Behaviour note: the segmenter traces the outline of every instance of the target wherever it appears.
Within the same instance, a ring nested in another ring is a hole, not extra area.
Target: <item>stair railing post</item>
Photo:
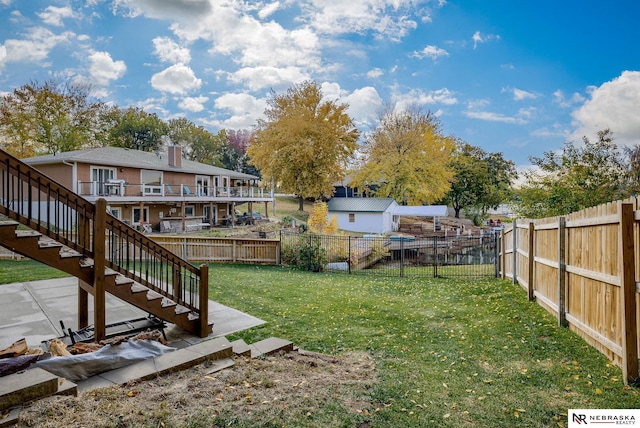
[[[94,303],[94,340],[98,342],[106,338],[105,281],[106,255],[105,235],[106,227],[106,200],[102,198],[96,199],[93,227],[93,251],[94,267],[93,271]]]
[[[200,325],[199,327],[200,337],[208,337],[208,265],[202,264],[200,267],[199,290],[199,317]]]

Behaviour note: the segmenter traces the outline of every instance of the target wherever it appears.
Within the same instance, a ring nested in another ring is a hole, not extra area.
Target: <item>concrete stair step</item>
[[[234,365],[234,361],[230,358],[223,358],[225,359],[216,360],[212,362],[205,372],[208,375],[218,372],[222,370],[233,366]]]
[[[293,343],[287,340],[274,337],[271,337],[249,345],[251,352],[251,358],[256,358],[265,355],[270,355],[280,351],[289,352],[293,351]]]
[[[40,368],[35,368],[12,374],[0,378],[0,412],[12,407],[57,394],[66,395],[77,395],[77,385],[74,383],[59,377]]]
[[[232,342],[231,343],[233,351],[236,355],[245,356],[251,357],[251,349],[249,345],[243,340],[239,339]]]
[[[121,385],[133,381],[139,381],[151,379],[166,374],[171,373],[189,368],[208,360],[214,361],[218,360],[229,359],[233,353],[231,345],[226,338],[222,337],[209,340],[150,359],[124,367],[103,373],[81,382],[79,387],[82,392],[110,385]],[[221,363],[220,365],[223,369],[227,363]]]

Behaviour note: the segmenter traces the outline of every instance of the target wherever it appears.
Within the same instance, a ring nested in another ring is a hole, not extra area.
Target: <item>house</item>
[[[327,205],[329,217],[336,215],[339,229],[350,231],[368,233],[389,233],[398,229],[399,222],[397,216],[393,214],[398,205],[393,198],[343,198],[333,198],[328,201]]]
[[[29,164],[91,202],[103,197],[107,202],[108,211],[117,218],[146,232],[153,230],[164,232],[187,231],[217,225],[232,224],[236,206],[248,202],[249,211],[253,211],[253,203],[264,203],[265,213],[269,202],[273,202],[273,194],[258,187],[259,177],[184,159],[180,145],[169,146],[167,154],[159,154],[118,147],[104,147],[64,152],[24,159],[25,163]]]

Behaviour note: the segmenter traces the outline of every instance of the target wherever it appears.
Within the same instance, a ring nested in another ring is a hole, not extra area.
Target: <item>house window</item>
[[[355,214],[353,213],[349,213],[349,223],[354,223],[355,221]]]
[[[207,176],[196,176],[196,187],[197,195],[200,196],[209,196],[210,178]]]
[[[148,185],[160,186],[162,183],[162,171],[146,170],[141,170],[141,183]]]
[[[93,195],[107,195],[108,191],[107,187],[105,185],[108,181],[115,178],[115,169],[109,168],[91,167],[92,187],[92,191]]]
[[[138,207],[134,207],[132,210],[132,224],[135,225],[139,225],[141,222],[141,209]],[[142,222],[147,223],[149,222],[149,211],[148,207],[144,207],[142,211]]]
[[[185,211],[185,217],[193,217],[195,214],[195,209],[193,205],[186,205],[185,208],[184,213]]]
[[[123,218],[121,217],[122,215],[121,208],[117,207],[109,207],[109,208],[108,212],[114,217],[118,219],[119,219]]]

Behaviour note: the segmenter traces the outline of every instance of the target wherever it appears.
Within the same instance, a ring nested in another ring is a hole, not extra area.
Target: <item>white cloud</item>
[[[3,68],[5,60],[7,56],[7,51],[5,46],[4,45],[0,45],[0,71]]]
[[[411,105],[417,105],[421,106],[438,104],[445,105],[453,105],[458,103],[458,99],[454,96],[453,92],[446,88],[439,89],[427,92],[415,89],[403,94],[397,94],[393,95],[393,100],[396,104],[396,109],[404,110]]]
[[[301,68],[293,66],[280,68],[267,66],[259,66],[257,67],[244,67],[235,72],[229,74],[228,80],[233,83],[239,84],[243,84],[248,88],[253,91],[259,90],[265,88],[272,88],[276,89],[285,88],[297,83],[310,79],[310,75],[304,72]]]
[[[274,13],[281,7],[281,3],[279,1],[275,1],[275,2],[265,5],[258,13],[259,18],[261,19],[265,19]]]
[[[187,97],[183,99],[178,103],[178,107],[184,110],[194,112],[199,112],[204,110],[204,105],[210,98],[203,96],[198,97]]]
[[[383,105],[383,101],[376,89],[370,86],[366,86],[355,90],[350,94],[342,98],[341,101],[349,104],[348,112],[358,127],[368,127],[373,126],[377,118],[379,112]]]
[[[513,90],[514,100],[518,101],[528,99],[533,99],[537,98],[537,95],[533,93],[523,90],[515,88]]]
[[[202,80],[196,77],[192,69],[182,63],[178,63],[152,76],[151,83],[153,88],[160,91],[176,94],[184,94],[200,88],[202,84]]]
[[[491,34],[482,35],[480,31],[477,31],[473,34],[472,39],[474,43],[474,49],[476,49],[477,45],[480,43],[485,43],[491,40],[499,40],[501,36],[497,35]]]
[[[576,91],[571,97],[567,98],[561,90],[556,90],[553,94],[553,102],[559,106],[563,108],[568,108],[573,106],[577,104],[581,104],[587,99]]]
[[[62,7],[48,6],[44,11],[36,14],[42,19],[42,21],[46,24],[54,26],[62,26],[64,25],[62,21],[65,18],[73,18],[77,16],[73,11],[70,6]]]
[[[417,28],[417,22],[408,17],[413,15],[422,17],[422,22],[430,22],[430,1],[426,0],[419,1],[407,0],[312,0],[301,6],[310,25],[320,33],[329,34],[359,33],[370,32],[380,38],[387,38],[398,42],[411,31]],[[441,8],[442,3],[434,5]]]
[[[6,40],[4,46],[6,50],[5,62],[30,62],[37,63],[46,59],[53,48],[60,44],[69,42],[74,38],[75,34],[71,32],[64,32],[60,34],[56,34],[45,28],[41,27],[37,27],[29,30],[24,39],[20,40],[14,39],[10,39]]]
[[[432,59],[434,61],[443,56],[449,56],[449,53],[445,50],[436,46],[431,45],[427,45],[423,50],[419,51],[415,51],[412,56],[419,58],[423,58],[427,57]]]
[[[466,111],[465,115],[470,118],[476,119],[493,122],[499,122],[515,124],[522,124],[526,122],[522,119],[517,117],[507,116],[499,113],[483,111]]]
[[[215,118],[205,123],[221,128],[232,129],[245,129],[250,128],[255,125],[257,119],[262,117],[267,105],[266,99],[259,99],[249,94],[242,93],[238,94],[229,93],[220,96],[214,102],[215,108],[222,110],[227,111],[231,114],[227,119],[221,120]]]
[[[93,82],[101,86],[107,86],[111,80],[115,80],[121,77],[125,74],[127,68],[123,60],[114,61],[108,52],[95,52],[89,56],[90,64],[90,74]]]
[[[624,71],[620,76],[599,86],[592,89],[588,100],[572,113],[575,129],[572,140],[579,141],[584,135],[592,139],[596,138],[596,132],[608,128],[613,131],[615,140],[618,145],[626,146],[640,144],[640,121],[638,115],[638,107],[640,103],[640,71]]]
[[[366,74],[369,79],[376,79],[384,75],[384,71],[381,69],[376,67],[376,68],[373,69],[367,72],[367,74]]]
[[[165,37],[158,37],[153,39],[154,49],[154,53],[161,61],[175,64],[178,63],[189,64],[191,57],[189,49],[180,46],[175,42],[169,38]]]

